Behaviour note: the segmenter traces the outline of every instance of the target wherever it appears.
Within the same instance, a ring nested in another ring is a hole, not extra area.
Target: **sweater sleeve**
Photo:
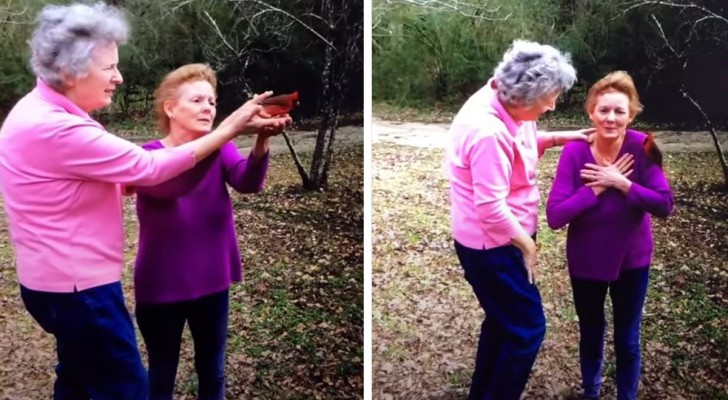
[[[483,135],[473,145],[470,155],[470,162],[476,211],[482,227],[489,236],[510,239],[523,234],[527,234],[507,204],[506,200],[510,190],[510,181],[513,169],[513,150],[494,135]]]
[[[627,198],[628,202],[643,209],[656,217],[665,218],[672,212],[674,205],[673,195],[663,171],[661,167],[645,158],[645,167],[639,179],[641,183],[633,182],[627,194]]]
[[[578,186],[577,183],[582,166],[576,161],[574,154],[576,147],[567,145],[564,148],[559,160],[555,178],[549,194],[546,206],[547,223],[551,229],[560,229],[572,221],[584,212],[598,203],[598,200],[592,189],[586,186]]]
[[[269,163],[269,152],[260,160],[254,160],[251,158],[245,158],[238,152],[237,148],[233,142],[228,142],[220,150],[226,182],[235,190],[240,193],[255,193],[260,192],[263,188]]]
[[[219,154],[214,153],[207,157],[192,168],[169,180],[153,186],[144,186],[134,187],[136,193],[140,196],[146,196],[154,198],[167,200],[181,197],[193,191],[205,177]],[[163,148],[157,147],[154,142],[143,146],[146,149],[153,152],[165,150]]]
[[[54,148],[60,169],[72,177],[95,180],[112,183],[130,184],[138,186],[154,185],[165,181],[194,166],[196,161],[192,151],[173,148],[150,152],[132,143],[107,132],[100,127],[89,124],[90,125],[78,125],[67,128],[60,134]]]

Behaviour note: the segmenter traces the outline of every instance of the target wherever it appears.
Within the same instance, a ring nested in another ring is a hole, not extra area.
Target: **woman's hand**
[[[537,275],[537,247],[533,239],[529,235],[523,234],[512,239],[512,244],[519,249],[522,253],[529,283],[533,285],[536,281]]]
[[[288,114],[283,114],[278,116],[266,118],[256,114],[248,122],[246,127],[249,129],[253,129],[258,131],[258,135],[264,135],[267,137],[274,136],[281,133],[285,128],[291,124],[292,120]]]
[[[255,144],[252,150],[252,157],[256,160],[261,160],[269,150],[269,141],[270,137],[280,134],[291,121],[290,117],[286,114],[275,117],[278,121],[271,124],[265,124],[257,129],[257,136]],[[256,116],[251,121],[254,125],[260,119],[269,121],[272,119]]]
[[[258,134],[258,138],[263,139],[267,139],[274,136],[278,135],[284,131],[286,125],[280,126],[272,125],[274,126],[266,126],[259,128],[257,132]],[[281,118],[288,117],[287,113],[286,115],[280,115]]]
[[[575,130],[567,131],[560,131],[552,132],[553,138],[553,145],[556,146],[560,145],[564,145],[570,141],[581,140],[591,143],[594,137],[593,134],[596,130],[595,128],[588,128],[586,129]]]
[[[597,196],[609,188],[613,188],[621,191],[626,194],[631,186],[631,181],[627,178],[634,172],[631,168],[634,163],[634,159],[632,155],[628,153],[625,154],[616,162],[612,164],[607,159],[607,164],[603,166],[589,163],[585,164],[585,168],[580,171],[581,178],[588,181],[585,185],[592,188]]]
[[[261,102],[272,95],[273,91],[268,91],[258,95],[254,95],[253,98],[245,103],[221,122],[218,128],[230,128],[233,132],[240,133],[250,128],[249,125],[251,121],[262,109]]]

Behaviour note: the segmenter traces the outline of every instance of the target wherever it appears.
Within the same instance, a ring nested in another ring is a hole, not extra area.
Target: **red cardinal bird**
[[[643,147],[646,154],[651,161],[655,162],[658,166],[662,167],[662,158],[663,160],[662,154],[655,142],[654,134],[650,132],[645,139]]]
[[[299,97],[298,92],[294,91],[293,93],[270,97],[262,101],[263,110],[267,115],[267,117],[272,117],[283,114],[287,114],[290,110],[299,105],[298,101]]]

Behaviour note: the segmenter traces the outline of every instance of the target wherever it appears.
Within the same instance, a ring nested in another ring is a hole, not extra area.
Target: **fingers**
[[[583,179],[587,179],[592,180],[596,179],[600,177],[599,171],[590,170],[586,169],[582,169],[580,172],[580,177]]]
[[[625,153],[618,159],[617,163],[624,162],[628,160],[633,159],[633,155],[630,153]]]
[[[634,160],[632,157],[621,169],[620,167],[620,172],[623,172],[629,170],[634,164]]]
[[[533,284],[535,280],[535,269],[532,265],[536,262],[530,258],[532,257],[525,255],[524,254],[523,263],[527,273],[527,277],[529,284]]]
[[[528,271],[528,275],[529,283],[531,284],[535,284],[537,280],[537,273],[536,262],[537,261],[533,260],[527,269]]]
[[[592,188],[593,187],[602,186],[601,183],[602,182],[592,181],[590,182],[585,183],[585,186],[588,187]]]
[[[632,166],[633,166],[634,162],[633,160],[630,160],[626,165],[621,168],[619,168],[620,172],[622,172],[624,175],[624,171],[626,171],[631,170]]]
[[[249,119],[262,112],[263,108],[261,105],[254,103],[254,100],[250,100],[239,108],[238,111],[243,114]]]
[[[272,115],[266,112],[264,108],[261,107],[261,109],[258,113],[259,116],[263,118],[272,118]]]
[[[253,98],[248,102],[252,102],[255,104],[260,104],[260,102],[271,96],[274,93],[271,91],[267,91],[260,94],[254,94]]]
[[[530,277],[530,282],[531,284],[535,284],[537,281],[537,271],[536,260],[533,260],[533,261],[531,265]]]
[[[279,117],[264,118],[260,116],[254,116],[248,123],[249,127],[254,128],[269,128],[278,129],[282,130],[292,122],[291,118],[287,117],[283,118]]]
[[[537,276],[536,268],[537,260],[537,256],[534,252],[534,254],[525,254],[523,259],[527,274],[529,284],[535,284]]]
[[[624,174],[625,177],[629,177],[632,174],[633,170],[631,169],[625,173]]]
[[[620,172],[621,173],[628,170],[633,164],[634,162],[634,158],[632,154],[630,153],[626,153],[614,164]]]
[[[592,143],[594,141],[596,129],[594,128],[583,129],[582,132],[585,136],[586,134],[586,139],[585,139],[588,143]]]

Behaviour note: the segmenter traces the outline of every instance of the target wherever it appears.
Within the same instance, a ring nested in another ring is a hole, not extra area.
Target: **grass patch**
[[[462,274],[450,240],[448,185],[442,170],[443,150],[378,144],[373,148],[373,391],[376,396],[391,395],[395,398],[463,398],[469,386],[479,331],[483,313]],[[640,399],[725,399],[728,388],[724,378],[728,373],[728,226],[728,197],[714,189],[721,181],[720,168],[714,153],[673,153],[666,156],[666,170],[675,194],[676,212],[667,220],[654,219],[653,229],[656,247],[643,326],[643,370]],[[565,261],[565,230],[550,231],[542,209],[539,219],[539,252],[540,288],[548,323],[547,336],[527,386],[526,399],[560,399],[578,391],[580,384],[577,323]],[[616,395],[611,311],[609,309],[604,388],[605,399]],[[545,197],[551,185],[558,155],[548,151],[540,165],[540,188]]]

